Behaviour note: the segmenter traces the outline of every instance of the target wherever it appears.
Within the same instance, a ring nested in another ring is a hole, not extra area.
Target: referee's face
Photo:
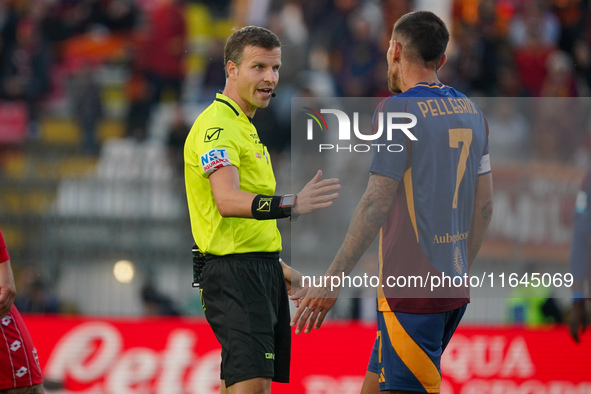
[[[279,69],[281,65],[281,50],[279,47],[271,49],[267,49],[253,46],[246,46],[243,51],[242,60],[233,73],[228,77],[234,79],[235,88],[240,100],[239,104],[247,116],[253,116],[257,108],[263,108],[268,106],[271,96],[277,85],[279,78]]]

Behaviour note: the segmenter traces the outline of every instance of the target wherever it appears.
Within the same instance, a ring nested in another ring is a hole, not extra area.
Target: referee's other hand
[[[340,196],[336,191],[340,190],[341,186],[338,178],[321,179],[322,177],[322,171],[318,170],[316,174],[304,187],[297,195],[296,203],[292,210],[295,215],[302,215],[307,214],[319,209],[323,209],[331,206],[333,202],[331,202]]]

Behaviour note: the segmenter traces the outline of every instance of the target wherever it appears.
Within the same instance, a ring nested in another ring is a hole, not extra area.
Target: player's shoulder
[[[378,112],[405,112],[407,108],[408,104],[408,97],[404,96],[404,92],[399,94],[393,95],[385,98],[378,104],[377,109]]]
[[[468,100],[478,108],[478,107],[475,101],[462,92],[450,86],[446,85],[446,89],[442,92],[445,96],[455,98],[459,98]]]

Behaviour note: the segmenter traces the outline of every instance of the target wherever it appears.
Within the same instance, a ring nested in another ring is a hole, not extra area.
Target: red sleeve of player
[[[0,263],[7,261],[10,259],[3,236],[1,230],[0,232]]]

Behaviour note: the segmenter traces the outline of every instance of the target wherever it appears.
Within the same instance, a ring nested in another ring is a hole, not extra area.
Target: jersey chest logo
[[[204,138],[204,142],[206,143],[214,141],[219,139],[221,132],[224,129],[219,127],[214,127],[206,130]]]

